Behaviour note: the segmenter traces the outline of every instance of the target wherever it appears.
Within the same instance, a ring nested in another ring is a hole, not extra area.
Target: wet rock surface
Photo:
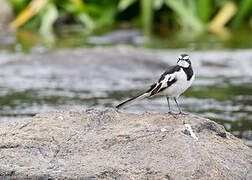
[[[39,178],[43,179],[54,178],[108,179],[247,179],[252,178],[252,150],[242,143],[243,142],[229,133],[220,125],[210,120],[195,116],[189,115],[178,115],[174,116],[163,113],[150,113],[146,112],[142,114],[124,113],[117,112],[115,109],[110,108],[103,110],[92,109],[71,111],[60,111],[38,114],[32,118],[15,122],[9,122],[1,123],[0,132],[0,178]],[[198,140],[192,137],[190,131],[186,130],[185,123],[190,125]]]

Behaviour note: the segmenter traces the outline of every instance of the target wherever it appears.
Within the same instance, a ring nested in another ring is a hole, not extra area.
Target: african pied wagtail
[[[167,99],[169,109],[169,113],[172,113],[170,107],[169,98],[173,98],[176,103],[179,110],[179,114],[183,114],[177,102],[176,98],[177,98],[190,87],[193,81],[195,76],[191,65],[190,57],[186,54],[183,54],[178,57],[177,65],[176,65],[168,67],[166,71],[164,72],[156,83],[152,84],[150,88],[144,93],[142,94],[127,100],[120,104],[115,107],[118,109],[120,109],[138,100],[139,100],[157,95],[165,95]]]

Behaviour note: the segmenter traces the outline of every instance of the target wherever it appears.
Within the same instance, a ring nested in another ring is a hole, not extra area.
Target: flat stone
[[[138,114],[122,113],[111,108],[103,110],[93,109],[70,111],[68,112],[64,111],[50,112],[36,115],[32,118],[15,122],[9,122],[1,123],[0,132],[0,178],[38,178],[42,179],[59,178],[102,179],[229,179],[252,179],[252,150],[248,147],[239,139],[225,131],[224,127],[208,119],[190,115],[178,115],[174,116],[163,113],[148,113]],[[197,139],[191,136],[191,132],[185,133],[186,129],[185,124],[191,128]]]

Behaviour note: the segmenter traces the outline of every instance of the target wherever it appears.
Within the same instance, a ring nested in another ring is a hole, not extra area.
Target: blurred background
[[[101,108],[113,106],[129,97],[144,91],[163,71],[167,65],[175,63],[177,58],[181,52],[188,52],[191,56],[197,77],[193,87],[184,94],[180,101],[185,111],[209,118],[225,126],[225,128],[236,136],[243,139],[246,144],[252,147],[252,48],[252,0],[0,0],[0,122],[13,121],[32,116],[37,113],[53,110],[70,110],[80,108],[97,107]],[[165,98],[154,98],[139,102],[124,110],[128,112],[141,112],[145,111],[160,112],[166,112],[167,110]]]

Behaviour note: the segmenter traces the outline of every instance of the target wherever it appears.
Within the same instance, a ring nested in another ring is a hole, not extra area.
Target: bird
[[[170,101],[169,103],[170,98],[173,98],[176,104],[179,111],[178,115],[179,114],[187,114],[183,112],[182,111],[177,101],[177,98],[189,88],[192,84],[195,78],[195,75],[192,66],[190,58],[191,57],[187,54],[182,54],[178,57],[177,64],[172,66],[167,67],[166,71],[161,75],[157,82],[153,83],[148,90],[141,94],[131,98],[123,102],[116,106],[116,109],[121,109],[130,104],[137,101],[145,98],[149,98],[158,95],[162,95],[166,96],[167,101],[168,105],[168,112],[169,114],[173,114],[170,107]]]

